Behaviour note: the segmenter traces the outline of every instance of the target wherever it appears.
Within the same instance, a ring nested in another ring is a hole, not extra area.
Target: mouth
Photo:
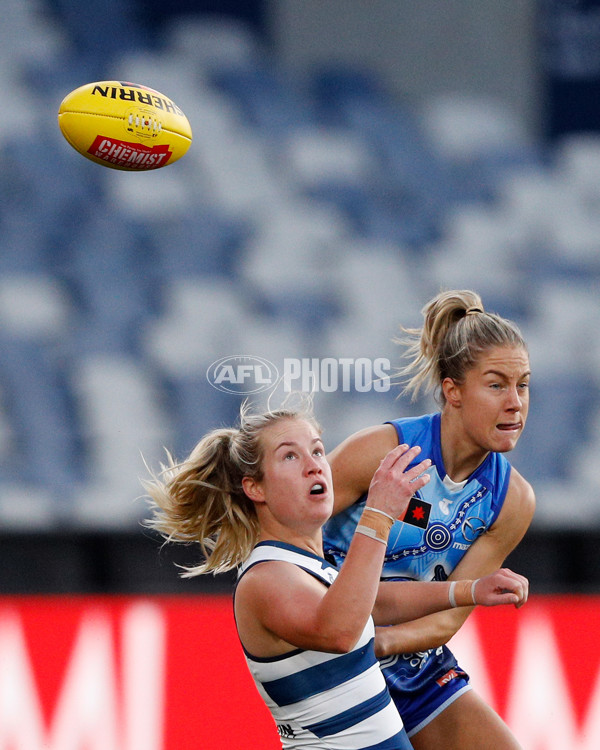
[[[317,483],[313,484],[310,490],[310,495],[314,495],[315,496],[321,495],[325,493],[326,489],[324,484],[319,482],[320,483]]]
[[[516,432],[520,431],[522,427],[522,422],[516,423],[501,423],[497,425],[497,429],[506,432]]]

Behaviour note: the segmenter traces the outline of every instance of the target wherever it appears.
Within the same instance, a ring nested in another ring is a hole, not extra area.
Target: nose
[[[514,411],[519,411],[522,407],[522,400],[520,392],[516,386],[511,386],[507,392],[507,399],[506,406],[507,410]]]
[[[315,456],[312,453],[307,456],[305,463],[305,471],[307,475],[313,474],[317,474],[321,473],[321,466],[319,462]]]

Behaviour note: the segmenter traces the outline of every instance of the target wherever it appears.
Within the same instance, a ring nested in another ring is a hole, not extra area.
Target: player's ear
[[[451,407],[458,408],[461,406],[461,393],[460,386],[451,378],[448,377],[443,380],[441,385],[444,398],[446,403],[448,403]]]
[[[265,501],[262,484],[252,477],[246,476],[242,478],[242,487],[246,495],[254,502],[260,503]]]

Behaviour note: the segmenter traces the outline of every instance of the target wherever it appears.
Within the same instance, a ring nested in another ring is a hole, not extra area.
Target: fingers
[[[431,478],[429,474],[425,471],[430,467],[432,463],[430,459],[426,459],[405,473],[405,475],[409,480],[414,493],[415,492],[429,482]]]
[[[409,481],[415,481],[431,464],[431,459],[425,459],[408,470],[406,469],[421,451],[421,446],[416,446],[410,447],[406,444],[401,444],[389,452],[381,462],[378,471],[385,472],[391,470],[400,470]],[[428,476],[424,483],[429,480]]]
[[[410,448],[407,444],[400,444],[390,451],[387,454],[382,460],[379,468],[385,471],[395,466],[401,470],[404,471],[411,462],[421,451],[420,446],[414,446]]]
[[[431,479],[425,471],[431,466],[431,460],[426,458],[413,466],[409,466],[418,456],[421,451],[419,446],[410,447],[405,444],[401,444],[389,452],[381,462],[373,477],[369,490],[370,505],[386,512],[396,518],[401,517],[405,511],[410,498]]]
[[[515,594],[518,598],[517,602],[515,602],[515,607],[520,608],[527,602],[529,593],[529,582],[527,578],[508,569],[502,569],[500,572],[508,577],[509,580],[513,581],[512,586],[507,586],[506,590]]]
[[[514,605],[519,608],[527,602],[529,590],[529,583],[527,578],[508,569],[501,569],[498,574],[501,580],[500,584],[502,593],[512,593],[517,596],[517,600]]]
[[[477,602],[487,606],[492,606],[498,604],[513,604],[518,608],[522,607],[527,601],[529,592],[529,583],[527,578],[508,569],[501,569],[495,573],[480,579],[475,588],[475,598]]]

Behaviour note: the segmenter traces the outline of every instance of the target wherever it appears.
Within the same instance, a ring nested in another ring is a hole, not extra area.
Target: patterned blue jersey
[[[447,477],[442,458],[440,435],[441,415],[437,413],[414,418],[407,418],[391,421],[398,434],[399,444],[418,445],[423,449],[413,464],[428,458],[433,462],[428,470],[431,480],[419,491],[418,496],[432,507],[426,529],[397,521],[391,529],[382,575],[384,579],[429,580],[446,580],[476,539],[490,528],[502,508],[510,478],[510,464],[503,455],[492,452],[465,482],[455,483]],[[429,679],[436,679],[453,666],[448,650],[444,647],[426,652],[392,657],[381,662],[389,685],[401,683],[401,689],[409,691],[418,689]],[[332,518],[324,529],[324,553],[339,565],[343,562],[366,501],[366,494],[356,503]]]
[[[271,658],[256,657],[244,650],[247,663],[258,690],[276,722],[283,748],[290,750],[300,748],[324,750],[403,750],[408,744],[399,713],[393,703],[374,652],[374,623],[370,617],[353,651],[341,654],[299,649]],[[265,561],[282,561],[295,564],[328,586],[335,580],[339,570],[324,559],[310,552],[282,542],[260,542],[240,570],[240,577],[253,566]]]

